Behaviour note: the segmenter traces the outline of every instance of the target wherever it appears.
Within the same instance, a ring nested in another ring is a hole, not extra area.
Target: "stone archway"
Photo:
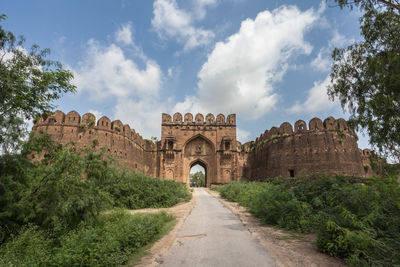
[[[216,170],[216,161],[215,148],[212,142],[201,134],[198,134],[188,139],[185,143],[183,147],[183,175],[185,178],[185,182],[189,185],[190,170],[192,166],[198,163],[205,168],[206,172],[206,186],[210,186],[215,180]]]
[[[226,183],[237,179],[238,174],[241,146],[236,140],[236,124],[235,115],[231,114],[225,119],[224,115],[220,114],[215,117],[211,113],[204,117],[202,114],[193,115],[187,112],[183,117],[180,113],[175,113],[172,117],[168,114],[162,114],[162,122],[161,141],[156,152],[159,156],[157,164],[159,167],[156,175],[165,178],[185,183],[190,185],[190,168],[195,163],[200,162],[207,168],[207,181],[206,185]]]
[[[208,164],[204,162],[200,159],[196,159],[198,160],[195,160],[190,164],[189,169],[189,174],[192,167],[194,167],[196,165],[200,165],[202,168],[203,166],[205,178],[205,184],[207,188],[208,175],[206,174],[208,174],[207,167]],[[190,179],[189,177],[189,181],[190,183]]]

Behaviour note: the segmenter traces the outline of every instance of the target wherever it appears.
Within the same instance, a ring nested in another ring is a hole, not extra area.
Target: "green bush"
[[[127,173],[107,176],[107,180],[98,185],[101,190],[108,193],[114,201],[114,206],[117,207],[132,209],[153,208],[170,207],[182,201],[188,201],[191,197],[188,187],[184,184],[170,180],[148,177],[141,174],[132,172],[133,173]]]
[[[45,232],[38,230],[38,226],[28,226],[23,228],[22,228],[19,234],[11,237],[8,242],[7,242],[0,247],[0,266],[44,266],[44,263],[50,262],[51,257],[53,241],[47,238]]]
[[[99,216],[97,221],[92,223],[84,222],[74,230],[72,230],[59,238],[59,242],[55,242],[49,235],[35,227],[29,227],[21,231],[20,234],[12,238],[0,247],[0,266],[119,266],[128,262],[130,256],[136,252],[140,248],[153,241],[156,235],[160,233],[166,223],[175,219],[163,212],[155,214],[140,214],[130,215],[121,211],[117,211],[105,214]]]
[[[186,185],[174,181],[151,178],[137,173],[121,170],[116,163],[101,152],[95,152],[89,149],[78,151],[73,145],[61,146],[53,142],[46,136],[35,136],[27,143],[20,154],[0,156],[0,223],[0,245],[4,242],[13,234],[18,233],[23,226],[30,223],[38,226],[40,230],[44,230],[56,238],[74,229],[83,221],[88,222],[95,220],[100,212],[114,207],[128,208],[132,209],[158,207],[169,207],[181,201],[190,199],[191,195]],[[32,162],[27,159],[31,154],[42,155]]]
[[[119,266],[127,262],[130,256],[140,248],[151,242],[154,238],[162,229],[165,224],[175,218],[165,213],[149,214],[139,214],[131,215],[120,212],[101,215],[99,220],[95,225],[91,226],[83,225],[74,231],[62,238],[60,247],[56,251],[51,265],[58,266],[74,266],[78,265],[85,266]]]
[[[215,188],[223,197],[247,207],[250,211],[264,223],[276,225],[301,232],[318,232],[317,246],[319,250],[334,256],[344,258],[350,265],[363,266],[391,266],[400,264],[400,205],[400,187],[395,177],[358,178],[334,175],[316,175],[312,175],[286,179],[280,178],[275,178],[265,182],[237,182],[228,184]]]

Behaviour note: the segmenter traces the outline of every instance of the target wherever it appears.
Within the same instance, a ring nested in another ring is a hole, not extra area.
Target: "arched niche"
[[[307,131],[307,123],[306,125],[305,121],[301,120],[297,120],[299,121],[296,121],[294,128],[295,128],[294,131],[295,133],[300,132]]]
[[[341,130],[346,131],[348,130],[348,126],[346,120],[342,119],[344,118],[340,118],[336,120],[338,128]]]
[[[204,124],[204,116],[202,114],[198,113],[197,115],[196,113],[195,119],[195,123],[198,124]]]
[[[329,117],[325,119],[323,123],[325,129],[328,130],[336,130],[335,119],[333,117]]]
[[[53,116],[54,122],[55,123],[60,124],[64,123],[65,119],[65,115],[66,116],[63,111],[58,110],[54,112],[52,118]]]
[[[184,116],[184,122],[187,123],[192,123],[193,121],[193,115],[190,113],[186,113]]]
[[[111,121],[108,117],[104,116],[100,118],[97,123],[97,127],[103,129],[111,129]]]
[[[227,117],[226,122],[227,124],[234,125],[236,124],[236,115],[234,114],[229,114]]]
[[[96,121],[96,116],[95,118],[94,114],[90,113],[87,113],[83,115],[82,118],[82,122],[85,123],[94,122],[94,124],[92,125],[94,125]]]
[[[317,118],[314,118],[310,120],[309,125],[309,130],[314,131],[323,130],[324,128],[323,124],[321,119]]]
[[[182,121],[182,114],[178,112],[174,114],[173,117],[173,121],[177,123],[181,123]]]
[[[215,149],[213,143],[208,139],[202,135],[198,135],[194,136],[185,142],[184,146],[184,156],[189,157],[201,157],[213,155],[215,154]]]
[[[216,123],[219,124],[224,124],[225,122],[225,116],[222,114],[218,114],[216,118]]]
[[[79,113],[75,111],[71,111],[66,114],[65,122],[66,124],[79,125],[81,121],[81,117]]]
[[[215,122],[215,118],[213,114],[209,113],[208,115],[207,113],[206,119],[206,123],[213,124]]]
[[[119,132],[122,132],[123,130],[123,125],[121,121],[120,120],[116,120],[111,123],[112,130]]]
[[[285,122],[281,124],[279,128],[279,132],[282,134],[286,133],[287,134],[291,134],[293,133],[293,129],[292,125],[288,122]]]
[[[162,116],[162,123],[170,123],[171,121],[171,116],[169,114],[163,113]]]

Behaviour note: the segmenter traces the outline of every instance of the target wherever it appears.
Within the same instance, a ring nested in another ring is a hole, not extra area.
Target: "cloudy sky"
[[[9,17],[2,23],[5,28],[26,37],[28,45],[36,43],[42,47],[51,49],[51,58],[59,61],[74,72],[78,94],[65,96],[55,104],[64,112],[75,110],[82,114],[90,111],[100,118],[103,114],[128,124],[146,138],[160,135],[161,113],[181,112],[225,114],[237,113],[238,139],[243,142],[253,140],[265,130],[287,121],[293,124],[298,119],[309,120],[314,117],[325,118],[330,116],[347,118],[339,104],[328,100],[325,87],[330,83],[330,54],[335,47],[343,47],[359,39],[358,11],[340,10],[333,1],[314,1],[219,0],[181,0],[61,1],[43,0],[31,1],[2,0],[2,12]],[[359,147],[368,147],[368,139],[360,134]]]

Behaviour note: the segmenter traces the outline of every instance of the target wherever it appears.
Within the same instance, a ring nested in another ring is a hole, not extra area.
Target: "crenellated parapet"
[[[339,135],[343,138],[345,136],[350,136],[355,138],[354,131],[348,125],[346,121],[342,118],[337,119],[337,120],[332,117],[328,117],[323,121],[318,118],[314,118],[310,120],[307,128],[307,123],[303,120],[299,120],[295,122],[294,127],[288,122],[284,122],[278,127],[272,127],[271,129],[267,130],[258,137],[253,144],[253,146],[257,147],[264,144],[268,142],[278,142],[278,139],[285,138],[295,135],[304,135],[312,133],[317,133],[330,132],[335,133]]]
[[[173,125],[190,125],[213,126],[236,126],[236,114],[230,114],[225,118],[224,114],[219,114],[215,117],[213,114],[209,113],[204,117],[204,115],[199,113],[194,116],[190,113],[186,113],[183,117],[181,113],[177,112],[171,118],[171,115],[164,113],[162,115],[162,126]]]
[[[127,124],[123,124],[120,120],[111,121],[108,117],[104,116],[97,120],[94,114],[90,113],[87,113],[82,116],[76,111],[71,111],[66,114],[59,110],[58,110],[53,113],[39,118],[35,123],[33,127],[33,130],[46,132],[52,135],[53,132],[62,133],[65,127],[66,128],[76,127],[75,133],[98,132],[108,132],[108,133],[126,138],[140,147],[144,149],[146,141]],[[55,131],[48,131],[49,127]],[[69,132],[73,132],[71,128]]]
[[[336,119],[329,117],[323,121],[318,118],[311,119],[308,124],[302,120],[295,121],[294,128],[289,122],[284,122],[278,127],[273,127],[263,133],[252,143],[248,144],[244,151],[249,153],[250,160],[252,167],[252,176],[261,179],[266,176],[272,177],[277,175],[290,176],[295,175],[303,169],[313,172],[331,172],[359,176],[364,176],[365,174],[361,167],[361,159],[357,144],[357,140],[353,130],[348,125],[346,121],[342,118]]]

